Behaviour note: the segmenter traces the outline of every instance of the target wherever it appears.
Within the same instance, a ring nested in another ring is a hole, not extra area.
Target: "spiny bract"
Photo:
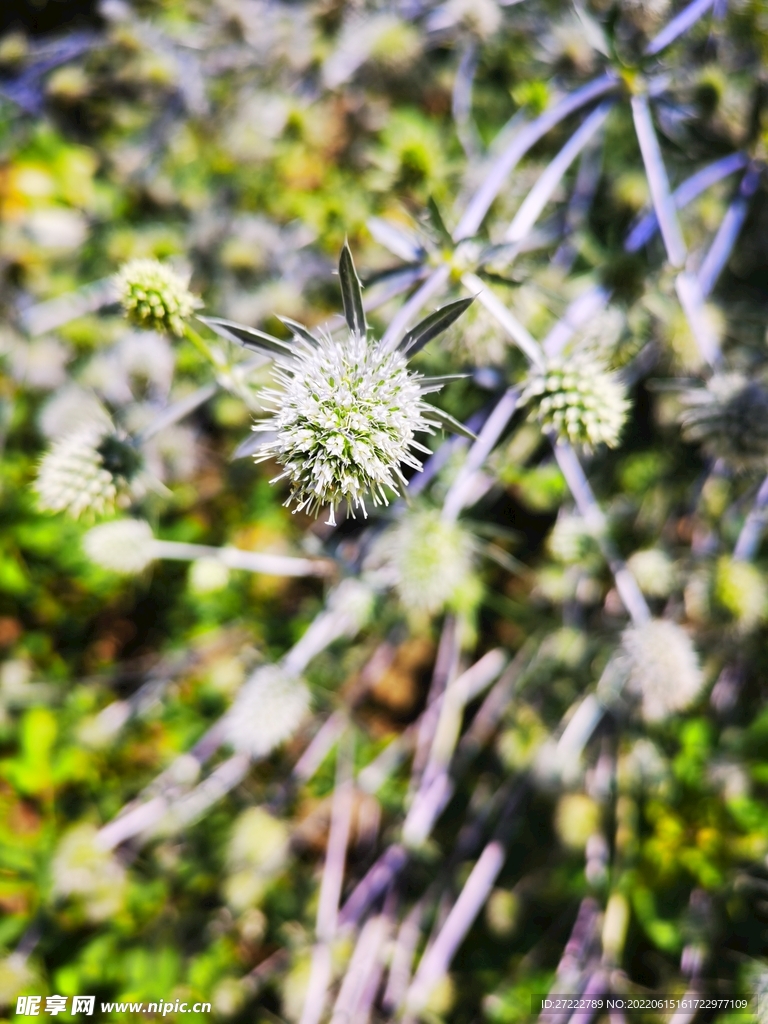
[[[128,319],[137,326],[180,336],[184,335],[184,320],[192,315],[199,302],[189,290],[187,281],[170,267],[152,258],[137,258],[126,263],[117,274],[115,280],[119,295],[119,300]]]
[[[532,415],[546,428],[553,429],[559,437],[577,445],[592,447],[602,443],[612,447],[616,446],[630,406],[622,383],[603,363],[585,355],[574,355],[566,359],[554,358],[547,361],[543,367],[533,369],[525,385],[520,403],[532,405]]]
[[[734,469],[741,471],[752,470],[765,470],[768,466],[768,389],[756,381],[750,381],[739,373],[723,373],[713,375],[704,388],[692,388],[683,393],[682,401],[686,409],[681,416],[682,432],[687,439],[701,442],[707,454],[714,458],[720,458]]]
[[[622,636],[622,650],[625,669],[628,673],[627,690],[641,700],[641,715],[646,722],[657,722],[689,707],[700,693],[704,682],[697,654],[689,637],[681,627],[671,621],[658,619],[626,629]]]
[[[106,424],[91,423],[56,441],[41,461],[35,486],[40,507],[53,512],[64,511],[76,519],[83,514],[102,515],[109,512],[129,494],[130,486],[141,466],[141,456],[129,441],[119,436]]]
[[[286,505],[295,502],[298,508],[316,516],[322,506],[330,506],[332,523],[336,508],[345,500],[351,509],[360,509],[366,514],[364,499],[370,494],[374,504],[388,504],[387,491],[398,492],[407,485],[400,463],[418,470],[422,466],[411,450],[429,451],[413,439],[416,432],[429,432],[437,423],[427,418],[430,407],[423,401],[419,375],[408,370],[406,357],[399,351],[385,352],[380,343],[372,343],[352,332],[346,332],[340,340],[322,334],[316,346],[297,340],[295,359],[279,362],[274,375],[282,390],[269,389],[264,395],[277,407],[273,416],[254,428],[271,435],[258,450],[257,461],[273,458],[285,468],[277,479],[288,478],[291,489]]]

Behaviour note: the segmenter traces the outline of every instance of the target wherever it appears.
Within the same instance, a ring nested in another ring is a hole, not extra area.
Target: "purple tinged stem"
[[[459,241],[476,233],[509,174],[531,147],[552,128],[572,113],[616,88],[619,80],[612,74],[606,74],[571,93],[518,131],[507,146],[492,164],[483,183],[469,202],[453,234],[454,240]]]
[[[665,48],[681,35],[690,29],[712,7],[715,0],[694,0],[691,4],[672,19],[648,44],[645,51],[649,55],[655,55]]]
[[[738,538],[734,551],[734,560],[741,561],[751,561],[756,555],[768,518],[768,476],[766,476],[761,485],[752,507],[746,518]]]
[[[709,188],[731,174],[747,166],[748,159],[745,154],[738,152],[722,158],[704,167],[684,181],[671,195],[676,209],[681,210]],[[632,229],[627,237],[624,247],[627,252],[634,253],[648,243],[658,229],[658,220],[653,210],[641,218]]]
[[[449,266],[443,264],[434,270],[430,275],[403,305],[392,319],[382,339],[382,348],[387,351],[394,349],[424,305],[443,288],[448,281],[450,272]]]
[[[708,296],[712,291],[730,256],[746,217],[751,199],[758,187],[761,175],[760,169],[754,166],[750,166],[743,178],[737,196],[730,205],[718,229],[713,242],[704,259],[697,275],[703,296]]]
[[[671,195],[667,174],[658,141],[652,121],[647,95],[634,95],[631,100],[631,104],[637,137],[639,143],[654,207],[670,263],[677,268],[682,267],[685,262],[687,252],[678,221],[674,202]]]
[[[579,296],[568,306],[563,316],[550,331],[542,343],[542,347],[547,357],[553,357],[559,355],[574,333],[602,311],[610,298],[611,292],[602,286],[597,286],[590,289]]]

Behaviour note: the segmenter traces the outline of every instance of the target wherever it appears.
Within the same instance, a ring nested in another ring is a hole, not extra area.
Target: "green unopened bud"
[[[188,290],[188,282],[171,268],[154,259],[137,258],[124,265],[115,278],[121,304],[127,318],[137,326],[179,336],[184,334],[184,320],[190,317],[199,303],[195,296]]]

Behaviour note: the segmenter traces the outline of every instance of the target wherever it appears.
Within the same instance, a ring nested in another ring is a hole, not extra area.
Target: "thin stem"
[[[452,96],[452,112],[458,137],[467,157],[471,161],[476,160],[481,154],[481,143],[472,118],[472,87],[478,63],[478,48],[475,40],[470,40],[464,48],[455,77]]]
[[[444,264],[434,270],[418,289],[404,304],[393,318],[383,336],[381,343],[384,350],[389,351],[394,349],[413,320],[428,301],[442,289],[447,282],[451,271],[448,266]]]
[[[715,0],[694,0],[691,4],[672,19],[648,44],[645,51],[649,55],[655,55],[665,48],[694,25],[712,6]]]
[[[539,366],[543,366],[543,359],[539,345],[528,331],[514,316],[511,312],[484,283],[478,276],[472,273],[465,273],[462,277],[462,283],[469,293],[476,296],[478,300],[504,328],[513,340],[533,364]]]
[[[300,577],[307,576],[327,576],[334,571],[333,563],[328,560],[302,558],[247,551],[232,547],[220,547],[162,540],[155,540],[152,544],[152,554],[158,559],[189,561],[205,557],[218,560],[229,568],[273,575]]]
[[[705,298],[711,293],[730,256],[746,217],[752,197],[756,191],[762,174],[757,167],[750,166],[744,176],[737,196],[730,205],[719,227],[714,240],[703,261],[697,275],[702,294]]]
[[[647,95],[635,95],[630,99],[637,137],[639,143],[654,207],[670,263],[676,267],[682,267],[685,262],[687,251],[682,235],[670,191],[668,179],[657,137],[652,122]]]
[[[476,233],[508,176],[523,156],[551,129],[575,111],[617,88],[618,80],[612,72],[591,82],[565,97],[537,118],[520,129],[491,165],[483,183],[469,202],[453,234],[454,240],[459,241]]]
[[[504,235],[504,242],[515,243],[525,238],[532,228],[571,164],[603,125],[612,106],[612,102],[604,102],[591,113],[540,175],[536,183],[526,197]]]
[[[734,560],[741,561],[752,561],[756,555],[768,518],[768,475],[763,480],[753,505],[748,514],[740,532],[734,551]]]
[[[166,409],[142,431],[135,438],[137,445],[141,445],[169,426],[179,421],[201,406],[217,393],[218,386],[215,382],[203,386],[171,405]]]
[[[216,357],[214,353],[198,332],[187,323],[184,323],[184,336],[212,366],[219,370],[222,368],[222,361]]]
[[[542,347],[547,357],[553,357],[559,355],[573,335],[581,328],[602,311],[610,298],[611,292],[603,286],[596,286],[581,294],[569,305],[561,319],[554,325],[542,342]]]

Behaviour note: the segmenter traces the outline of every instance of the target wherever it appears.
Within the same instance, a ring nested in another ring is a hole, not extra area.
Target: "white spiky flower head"
[[[658,722],[689,707],[699,695],[704,681],[697,654],[687,633],[679,625],[667,620],[655,619],[641,625],[629,627],[622,635],[622,653],[620,657],[627,675],[626,687],[630,694],[640,699],[642,717],[647,722]]]
[[[227,740],[235,750],[255,758],[265,757],[294,734],[308,713],[311,699],[309,689],[303,681],[284,672],[278,666],[264,666],[257,669],[240,690],[225,719]]]
[[[470,533],[459,523],[443,520],[438,509],[418,507],[405,512],[397,524],[382,536],[372,554],[372,561],[382,563],[391,571],[397,593],[404,607],[410,611],[437,614],[457,600],[473,583],[473,565],[476,545]]]
[[[53,512],[64,511],[76,519],[84,514],[104,515],[125,502],[134,491],[142,461],[141,455],[128,438],[122,435],[107,423],[91,422],[56,441],[41,461],[35,486],[40,507]]]
[[[712,376],[704,388],[692,388],[683,393],[681,400],[685,408],[680,418],[684,436],[689,440],[701,442],[706,453],[714,458],[720,458],[736,471],[763,470],[768,466],[768,389],[758,382],[749,380],[739,373],[720,373]]]
[[[630,406],[624,385],[602,362],[586,354],[577,354],[564,359],[556,358],[548,359],[542,367],[532,369],[521,396],[521,403],[531,405],[531,416],[539,421],[543,427],[554,430],[558,437],[588,448],[604,443],[610,447],[616,447]]]
[[[100,846],[96,828],[89,824],[81,824],[73,828],[62,838],[51,865],[53,895],[60,898],[75,897],[81,899],[87,918],[95,922],[105,920],[118,911],[122,905],[126,887],[126,875],[124,869],[109,851]]]
[[[189,290],[187,280],[169,266],[151,258],[136,258],[125,264],[116,275],[115,280],[120,302],[127,318],[133,325],[179,336],[184,335],[184,320],[190,317],[199,305],[199,301]]]
[[[94,562],[104,568],[125,575],[140,574],[155,558],[155,541],[150,525],[144,520],[125,518],[102,524],[92,528],[85,535],[82,542],[86,555]]]
[[[335,511],[344,502],[350,515],[359,509],[366,515],[366,497],[376,505],[389,503],[389,493],[401,493],[408,485],[401,466],[422,469],[414,451],[429,452],[414,439],[416,434],[444,425],[464,431],[451,417],[423,401],[425,394],[441,389],[443,379],[428,379],[408,369],[408,358],[453,323],[472,300],[449,303],[408,332],[396,348],[368,338],[360,285],[346,244],[338,266],[347,328],[338,338],[322,331],[316,338],[302,325],[285,321],[294,334],[292,345],[233,322],[201,317],[219,335],[266,352],[276,360],[274,375],[277,387],[265,390],[263,399],[275,409],[271,417],[253,427],[267,436],[255,453],[256,462],[275,459],[284,469],[275,480],[287,479],[291,491],[285,503],[316,516],[322,507],[329,506],[331,524],[335,524]]]

